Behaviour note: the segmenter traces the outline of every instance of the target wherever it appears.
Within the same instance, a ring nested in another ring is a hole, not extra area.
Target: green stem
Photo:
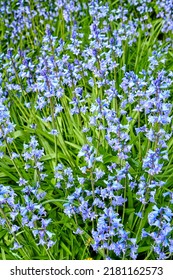
[[[23,177],[21,173],[20,172],[20,171],[17,166],[13,159],[12,158],[11,152],[9,146],[7,142],[7,140],[5,140],[6,145],[8,152],[10,156],[10,158],[18,174],[21,178]]]

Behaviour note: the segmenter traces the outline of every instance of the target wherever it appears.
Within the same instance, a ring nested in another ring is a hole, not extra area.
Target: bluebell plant
[[[172,34],[173,28],[172,1],[131,0],[123,1],[93,1],[64,0],[48,1],[17,0],[0,2],[0,19],[2,23],[0,59],[0,229],[4,229],[11,239],[10,249],[15,257],[15,252],[27,254],[23,232],[29,232],[38,248],[44,248],[50,259],[57,240],[55,206],[60,207],[62,216],[69,221],[73,235],[79,235],[83,243],[89,235],[90,240],[88,253],[107,259],[165,259],[172,258],[173,250],[173,238],[172,215],[173,194],[170,183],[171,174],[168,168],[172,166],[171,148],[172,144],[172,81],[173,75],[171,59],[172,55]]]

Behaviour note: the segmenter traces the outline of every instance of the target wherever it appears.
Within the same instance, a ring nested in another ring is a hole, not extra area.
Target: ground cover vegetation
[[[89,258],[98,260],[105,259],[172,259],[173,253],[173,149],[172,126],[173,54],[173,0],[156,1],[146,0],[107,1],[51,0],[8,0],[0,2],[0,184],[0,259],[44,259],[81,260]]]

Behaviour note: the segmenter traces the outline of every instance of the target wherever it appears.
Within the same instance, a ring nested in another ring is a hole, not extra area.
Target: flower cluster
[[[148,232],[144,230],[143,229],[142,236],[144,238],[149,236],[152,239],[154,244],[152,246],[151,250],[153,250],[157,255],[159,260],[160,259],[168,259],[173,251],[173,240],[171,236],[173,230],[172,227],[171,222],[173,214],[170,208],[168,207],[162,207],[158,208],[157,206],[153,206],[153,211],[149,213],[148,218],[149,225],[152,226],[153,231]]]
[[[13,251],[22,247],[22,231],[29,230],[37,244],[49,249],[55,244],[53,226],[57,218],[55,204],[65,208],[62,217],[69,217],[73,222],[72,232],[85,237],[86,231],[91,239],[91,246],[88,251],[102,252],[103,257],[110,259],[134,259],[141,258],[140,247],[146,248],[149,240],[153,242],[149,253],[144,254],[146,258],[151,255],[155,258],[164,259],[171,257],[173,253],[172,226],[171,221],[173,215],[170,207],[173,203],[173,196],[170,186],[171,171],[169,169],[172,160],[170,156],[172,148],[172,85],[173,72],[171,71],[173,16],[171,12],[172,1],[133,0],[108,2],[104,1],[53,0],[47,1],[13,0],[0,2],[0,20],[2,24],[2,45],[0,56],[0,165],[0,181],[0,226],[13,236]],[[52,207],[52,211],[48,212],[46,208]]]

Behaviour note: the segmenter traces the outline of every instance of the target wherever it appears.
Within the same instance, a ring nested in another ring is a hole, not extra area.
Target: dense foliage
[[[173,259],[173,192],[172,188],[173,152],[172,126],[173,52],[173,0],[158,1],[144,0],[89,1],[69,0],[9,0],[0,2],[0,183],[0,259],[7,259],[129,259]]]

